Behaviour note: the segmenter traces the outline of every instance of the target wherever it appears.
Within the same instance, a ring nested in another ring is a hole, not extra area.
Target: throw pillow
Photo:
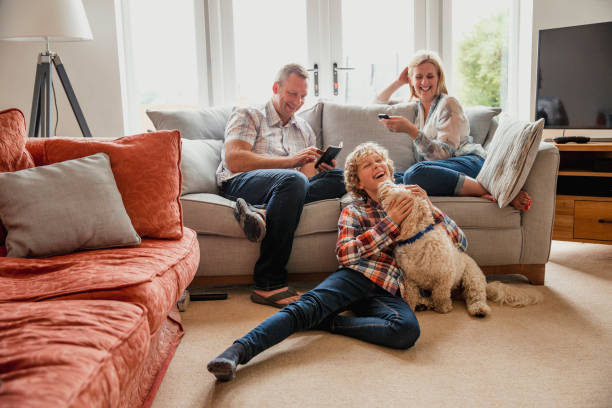
[[[83,158],[14,172],[0,173],[0,217],[7,229],[6,248],[8,257],[35,257],[59,255],[71,252],[78,249],[95,249],[140,244],[141,240],[132,225],[122,202],[121,196],[114,179],[108,155],[101,153]]]
[[[470,124],[470,134],[473,138],[473,142],[484,146],[492,126],[492,119],[501,112],[501,108],[497,108],[482,106],[464,107],[464,112]]]
[[[29,153],[25,148],[27,139],[26,132],[26,121],[22,112],[18,109],[14,108],[0,111],[0,172],[15,171],[24,169],[34,167],[34,163]],[[0,245],[4,245],[5,235],[5,230],[0,221]]]
[[[151,120],[156,130],[179,130],[182,138],[193,140],[200,139],[212,139],[223,140],[226,124],[229,117],[233,111],[233,107],[212,107],[214,108],[178,110],[151,110],[147,109],[146,113]]]
[[[50,138],[45,141],[45,165],[82,157],[101,152],[109,154],[113,173],[127,212],[138,235],[154,238],[178,239],[182,237],[182,212],[179,200],[181,184],[180,161],[180,135],[178,131],[159,131],[104,141],[84,138]]]
[[[182,139],[182,156],[181,161],[182,183],[182,195],[193,193],[211,193],[218,194],[218,189],[216,181],[216,171],[221,161],[221,153],[223,146],[223,140],[196,140]]]
[[[497,129],[487,151],[487,156],[477,179],[482,185],[486,189],[495,197],[500,208],[504,207],[509,204],[520,191],[526,180],[535,159],[541,139],[544,123],[543,118],[533,123],[513,119],[507,115],[502,115]]]

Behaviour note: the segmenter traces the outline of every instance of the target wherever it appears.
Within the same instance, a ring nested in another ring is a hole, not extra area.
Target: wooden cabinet
[[[557,185],[557,191],[553,239],[560,240],[612,244],[612,143],[602,142],[593,142],[584,144],[569,143],[556,145],[560,152],[560,164]]]

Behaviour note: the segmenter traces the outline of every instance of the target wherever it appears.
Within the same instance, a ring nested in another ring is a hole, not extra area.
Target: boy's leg
[[[329,329],[332,333],[353,337],[367,342],[398,349],[407,349],[414,345],[420,334],[420,329],[417,319],[409,305],[398,296],[394,296],[381,289],[378,295],[357,303],[350,308],[357,316],[345,316],[341,315],[335,316],[331,322]]]
[[[341,269],[328,277],[315,288],[301,296],[299,300],[287,306],[268,318],[240,339],[236,340],[233,345],[215,359],[208,363],[208,368],[219,380],[226,381],[233,378],[237,365],[246,363],[255,356],[270,347],[278,343],[297,331],[311,328],[316,326],[330,317],[344,310],[353,304],[368,297],[377,286],[358,272],[345,269]]]

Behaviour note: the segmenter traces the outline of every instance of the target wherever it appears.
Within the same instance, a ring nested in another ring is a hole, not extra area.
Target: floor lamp
[[[30,119],[29,137],[53,137],[52,122],[52,63],[55,68],[65,91],[79,126],[84,137],[91,137],[91,133],[77,99],[65,69],[58,55],[49,49],[49,42],[80,41],[93,39],[92,35],[84,8],[82,0],[0,0],[0,39],[14,41],[41,41],[46,43],[46,51],[39,54],[36,72]]]

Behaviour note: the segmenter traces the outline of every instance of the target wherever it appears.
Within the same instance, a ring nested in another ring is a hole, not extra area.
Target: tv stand
[[[612,244],[612,142],[590,142],[579,144],[575,143],[555,144],[560,153],[560,163],[558,176],[555,215],[552,239],[558,240],[608,244]]]

